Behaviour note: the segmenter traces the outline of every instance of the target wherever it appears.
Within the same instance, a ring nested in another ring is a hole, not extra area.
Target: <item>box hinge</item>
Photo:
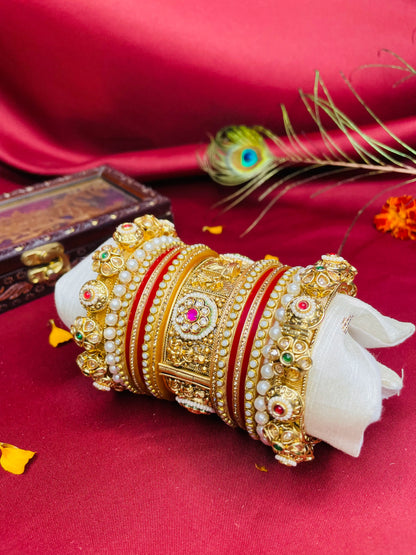
[[[69,257],[65,254],[63,245],[58,242],[45,244],[33,249],[25,251],[21,256],[21,260],[24,265],[29,268],[27,272],[28,281],[34,284],[47,282],[54,283],[59,277],[70,269],[70,264]]]

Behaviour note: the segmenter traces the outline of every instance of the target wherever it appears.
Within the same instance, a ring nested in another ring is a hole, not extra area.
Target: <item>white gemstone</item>
[[[254,385],[252,381],[247,381],[246,384],[246,388],[249,389],[253,388]]]
[[[119,275],[119,279],[121,282],[126,284],[130,282],[132,278],[132,276],[130,272],[126,270],[123,270]]]
[[[113,293],[116,297],[120,297],[124,295],[126,293],[126,289],[123,285],[119,284],[116,284],[113,289]]]
[[[270,388],[271,386],[269,382],[265,380],[260,380],[257,385],[257,390],[260,395],[265,395]]]
[[[109,304],[111,310],[116,310],[114,311],[120,310],[121,306],[121,302],[120,299],[116,298],[115,298],[111,300]]]
[[[104,330],[104,338],[110,340],[115,338],[116,332],[115,328],[111,327],[109,327]]]
[[[127,269],[134,272],[135,271],[136,271],[138,267],[138,263],[136,259],[132,258],[131,257],[128,261],[127,259],[126,265]]]
[[[245,397],[247,400],[251,400],[253,398],[253,394],[251,392],[247,392],[245,395]]]
[[[268,378],[272,378],[274,374],[272,364],[268,363],[266,364],[264,364],[261,368],[261,373],[262,377],[268,379]]]
[[[275,323],[271,329],[269,331],[269,335],[272,340],[277,341],[281,334],[281,329],[279,324],[277,323]]]
[[[265,425],[268,422],[269,418],[268,414],[265,412],[257,412],[255,416],[255,419],[257,423],[261,425]]]
[[[250,378],[254,378],[256,374],[254,370],[250,370],[248,373],[248,377]]]
[[[115,343],[112,341],[106,341],[104,345],[104,348],[107,353],[111,353],[115,351],[116,347]]]
[[[251,360],[249,364],[249,367],[252,368],[256,368],[258,364],[258,361],[254,360]]]
[[[145,256],[145,251],[143,249],[139,248],[134,253],[134,257],[139,261],[141,261]]]
[[[254,402],[254,404],[255,408],[259,411],[265,411],[266,409],[266,405],[265,401],[263,397],[257,397]]]
[[[113,313],[110,313],[106,315],[105,319],[105,323],[109,326],[113,326],[117,323],[118,317],[118,315]]]

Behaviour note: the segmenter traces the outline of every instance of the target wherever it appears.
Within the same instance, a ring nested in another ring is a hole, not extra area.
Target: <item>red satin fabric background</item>
[[[274,253],[289,265],[314,263],[322,253],[336,251],[356,212],[384,187],[400,184],[400,178],[365,179],[310,197],[329,183],[319,180],[288,192],[250,235],[239,237],[261,210],[255,199],[249,199],[225,216],[210,207],[228,192],[198,174],[195,152],[209,133],[231,123],[260,124],[282,133],[279,103],[285,103],[296,127],[312,139],[315,129],[300,100],[296,89],[313,90],[314,71],[318,68],[337,104],[365,128],[374,124],[349,91],[339,73],[344,71],[368,104],[404,139],[414,145],[416,79],[392,86],[407,74],[393,69],[359,67],[367,64],[396,63],[382,48],[392,50],[416,67],[416,47],[412,39],[416,18],[414,2],[310,2],[303,0],[289,5],[267,0],[254,2],[139,2],[18,0],[0,5],[0,192],[39,181],[45,176],[65,173],[106,162],[148,183],[170,197],[179,235],[189,243],[204,242],[220,252],[239,252],[256,259]],[[175,404],[134,395],[97,392],[79,372],[74,360],[79,350],[72,343],[53,350],[48,344],[48,319],[56,316],[51,295],[0,316],[1,341],[0,440],[39,452],[22,477],[0,471],[0,551],[7,553],[276,553],[414,553],[416,428],[415,337],[397,348],[376,352],[381,361],[398,371],[404,367],[405,386],[401,396],[385,401],[382,420],[368,429],[360,458],[354,459],[322,443],[316,449],[316,460],[293,469],[279,465],[268,448],[220,422],[218,418],[194,416]],[[399,241],[376,231],[370,222],[388,195],[387,191],[362,214],[347,242],[343,255],[358,268],[359,297],[394,318],[414,322],[416,247],[413,241]],[[202,225],[224,224],[222,236],[203,234]],[[394,194],[416,194],[415,184],[399,187]]]

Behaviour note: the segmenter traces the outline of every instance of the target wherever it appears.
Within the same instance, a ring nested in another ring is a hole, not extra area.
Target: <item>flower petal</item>
[[[203,226],[202,231],[207,231],[212,234],[217,235],[222,234],[223,228],[222,224],[217,226]]]
[[[21,449],[17,447],[10,444],[0,443],[0,450],[1,454],[0,459],[0,464],[2,468],[8,472],[18,475],[23,474],[25,467],[28,462],[36,453],[31,451]]]
[[[57,326],[52,318],[49,322],[52,328],[49,337],[49,342],[51,346],[56,347],[61,344],[69,341],[73,339],[72,334],[68,331]]]

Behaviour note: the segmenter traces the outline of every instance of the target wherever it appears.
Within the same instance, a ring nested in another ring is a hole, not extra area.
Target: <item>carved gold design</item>
[[[166,383],[169,388],[176,396],[176,401],[191,412],[199,414],[206,414],[215,412],[210,401],[209,390],[198,385],[173,378],[167,377],[166,379]]]

